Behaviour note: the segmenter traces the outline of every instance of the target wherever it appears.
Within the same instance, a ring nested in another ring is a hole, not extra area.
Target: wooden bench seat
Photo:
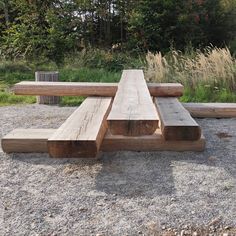
[[[85,99],[85,100],[80,106],[56,131],[48,140],[48,148],[49,154],[53,157],[90,157],[95,158],[98,152],[104,136],[107,130],[107,123],[106,119],[109,109],[111,102],[111,98],[90,97]]]
[[[155,101],[160,119],[162,133],[163,137],[167,140],[183,140],[194,141],[200,139],[201,135],[201,131],[200,127],[196,122],[191,116],[189,113],[178,100],[177,98],[166,98],[156,97]]]

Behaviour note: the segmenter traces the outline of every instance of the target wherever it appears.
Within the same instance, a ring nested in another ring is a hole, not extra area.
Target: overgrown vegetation
[[[5,105],[23,103],[31,103],[35,102],[35,97],[15,96],[10,92],[10,87],[15,83],[25,80],[34,80],[34,72],[38,70],[59,70],[61,81],[78,81],[82,82],[86,81],[95,82],[115,82],[119,81],[121,74],[121,70],[129,68],[142,68],[145,72],[147,81],[160,82],[181,82],[185,87],[185,92],[181,100],[187,102],[236,102],[236,61],[227,48],[208,48],[202,51],[189,50],[184,52],[173,50],[163,56],[161,53],[154,54],[150,52],[146,56],[133,57],[123,53],[113,53],[102,50],[94,50],[84,51],[72,58],[67,58],[64,66],[58,67],[53,63],[45,64],[44,62],[35,64],[24,61],[17,61],[13,62],[3,61],[0,64],[0,105]],[[84,99],[80,97],[63,97],[61,101],[61,105],[79,105]]]
[[[205,102],[209,101],[236,102],[236,61],[231,54],[228,48],[212,48],[208,47],[203,52],[199,51],[192,51],[185,54],[179,51],[172,51],[163,57],[161,53],[154,54],[149,52],[146,57],[147,65],[146,77],[148,81],[165,82],[181,82],[185,87],[185,94],[182,99],[185,101],[201,101]]]
[[[34,80],[34,72],[38,70],[59,70],[61,81],[87,81],[110,82],[119,81],[122,69],[135,68],[145,69],[147,80],[169,82],[179,81],[185,85],[185,94],[181,100],[188,101],[235,101],[235,70],[236,36],[236,0],[230,0],[125,0],[68,0],[0,0],[0,98],[1,104],[30,103],[35,101],[34,97],[13,96],[9,88],[15,83],[24,80]],[[67,97],[62,99],[61,105],[75,105],[81,102],[82,98]]]
[[[188,44],[195,48],[203,48],[211,43],[215,46],[221,47],[227,45],[231,45],[231,50],[234,51],[236,30],[236,4],[235,0],[157,0],[153,1],[147,0],[82,0],[84,1],[72,0],[68,1],[62,0],[0,0],[0,57],[13,60],[17,59],[34,61],[43,60],[54,61],[59,65],[63,64],[65,58],[79,52],[84,49],[95,48],[123,51],[129,51],[129,53],[146,53],[148,50],[154,52],[160,51],[166,53],[172,47],[178,50],[183,50]],[[121,62],[119,56],[117,56],[117,68]]]

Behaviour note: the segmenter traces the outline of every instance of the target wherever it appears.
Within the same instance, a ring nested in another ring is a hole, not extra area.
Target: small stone
[[[181,230],[180,236],[184,236],[185,234],[185,230]]]
[[[166,228],[164,224],[162,227],[162,230],[165,230]]]
[[[142,234],[142,231],[138,231],[138,234]]]
[[[195,213],[195,211],[191,211],[191,214],[194,215]]]
[[[173,202],[177,200],[175,198],[171,198],[172,203]]]
[[[209,227],[210,230],[214,232],[215,230],[215,229],[214,225],[213,225]]]
[[[82,212],[89,210],[87,208],[81,207],[80,206],[79,211],[84,211]]]
[[[210,226],[214,225],[219,224],[220,220],[221,222],[221,217],[219,217],[214,219],[207,225]]]
[[[193,232],[193,236],[198,236],[198,233],[197,232]]]
[[[229,236],[229,234],[227,233],[223,233],[223,236]]]
[[[232,227],[228,226],[225,226],[224,229],[226,230],[228,230]]]

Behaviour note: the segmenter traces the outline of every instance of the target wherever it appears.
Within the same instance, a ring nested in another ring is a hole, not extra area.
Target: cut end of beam
[[[143,121],[137,120],[128,120],[130,121],[122,120],[123,121],[115,120],[108,120],[108,124],[110,132],[115,135],[135,136],[151,135],[152,134],[155,132],[158,126],[158,120],[147,120]]]
[[[83,141],[79,140],[81,141],[50,141],[50,145],[46,145],[48,146],[48,153],[49,151],[51,157],[54,158],[79,158],[77,157],[84,158],[96,158],[99,150],[99,148],[94,141]]]

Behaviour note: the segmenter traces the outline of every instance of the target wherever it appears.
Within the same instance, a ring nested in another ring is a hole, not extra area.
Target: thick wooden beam
[[[4,152],[9,153],[17,152],[18,153],[38,153],[42,152],[43,153],[48,152],[47,143],[47,139],[57,130],[53,129],[15,129],[1,139],[1,145]]]
[[[37,95],[60,96],[103,96],[114,97],[116,93],[118,85],[117,83],[104,83],[82,82],[42,82],[25,81],[15,84],[13,90],[16,95]],[[179,97],[183,95],[183,86],[178,83],[149,83],[148,86],[151,96],[158,96]]]
[[[236,103],[183,103],[183,105],[190,113],[193,117],[206,118],[231,118],[236,117]]]
[[[112,107],[107,119],[109,128],[112,134],[115,135],[137,136],[144,135],[149,135],[154,133],[158,126],[158,117],[157,112],[147,87],[146,83],[144,79],[144,75],[142,70],[124,70],[120,82],[119,81],[118,89],[113,102]]]
[[[196,122],[190,115],[188,111],[184,108],[177,98],[165,98],[157,97],[159,98],[155,98],[155,101],[158,113],[160,118],[161,124],[161,128],[163,136],[166,140],[187,140],[192,141],[200,139],[201,135],[201,131],[200,127]]]
[[[202,136],[200,140],[194,141],[167,141],[163,139],[160,129],[157,129],[155,133],[152,135],[136,137],[131,137],[119,135],[113,136],[108,131],[104,138],[100,149],[105,152],[118,151],[203,151],[205,147],[205,138]],[[56,129],[16,129],[11,132],[2,139],[2,148],[4,152],[9,153],[35,153],[39,152],[46,153],[48,152],[47,147],[47,143],[49,138],[55,133]]]
[[[111,98],[106,98],[90,97],[85,99],[85,100],[81,105],[57,130],[48,140],[48,148],[49,154],[53,157],[63,158],[64,157],[90,157],[95,158],[98,152],[104,136],[107,130],[107,124],[106,119],[109,109],[111,102]]]
[[[157,129],[154,134],[136,137],[132,137],[120,135],[113,135],[108,131],[102,143],[101,150],[106,152],[121,151],[176,151],[203,151],[205,148],[205,139],[203,135],[199,140],[193,141],[168,141],[164,139],[161,133],[161,129]]]

